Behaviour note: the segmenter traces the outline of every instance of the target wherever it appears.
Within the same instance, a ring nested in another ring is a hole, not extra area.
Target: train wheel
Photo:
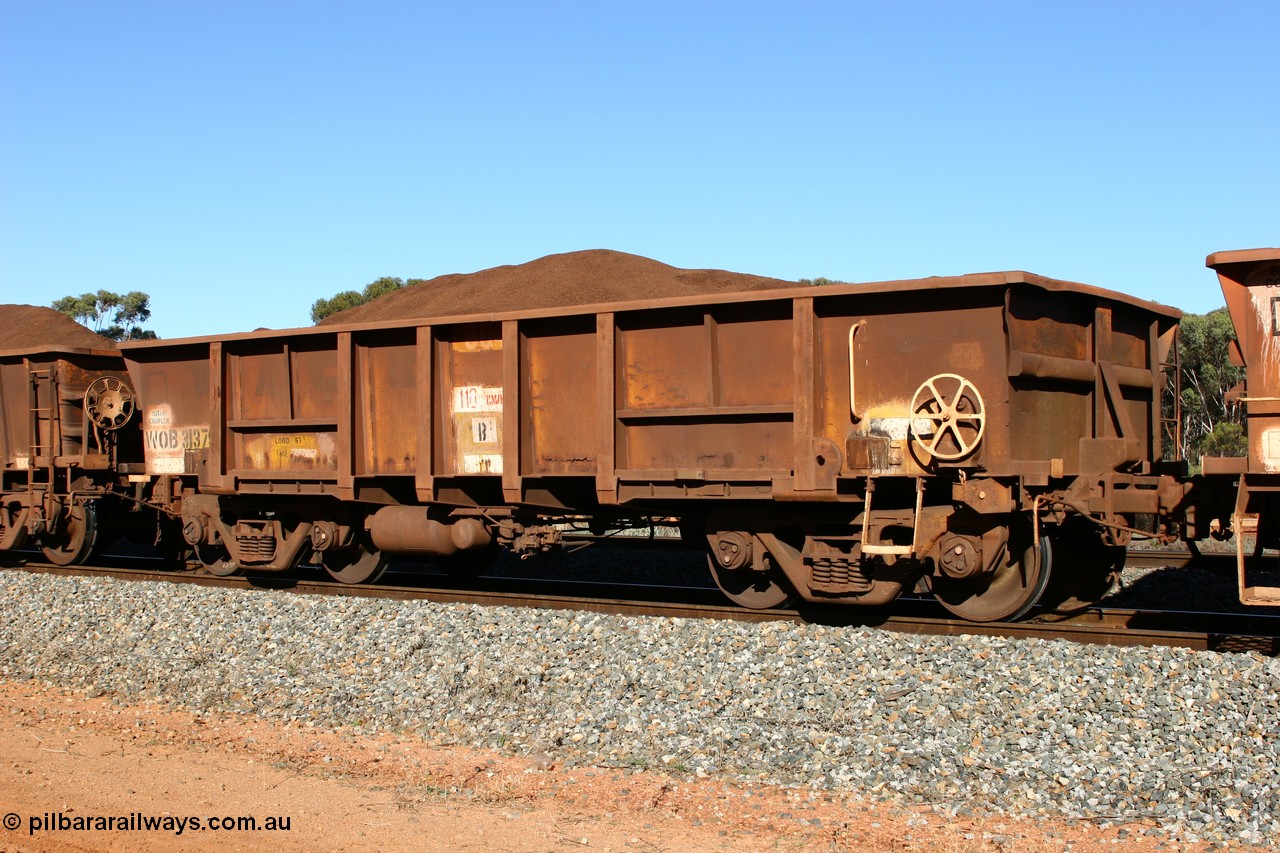
[[[15,503],[5,503],[4,498],[0,496],[0,553],[6,550],[20,547],[26,542],[28,533],[21,505]]]
[[[1103,542],[1097,527],[1081,517],[1072,517],[1051,536],[1054,559],[1053,575],[1040,601],[1043,606],[1057,612],[1068,613],[1084,609],[1095,604],[1109,593],[1118,581],[1125,561],[1126,549],[1120,546],[1108,546]]]
[[[96,510],[89,505],[74,505],[61,521],[58,534],[44,537],[43,553],[50,562],[63,566],[82,564],[88,559],[96,543],[98,530]]]
[[[771,565],[767,571],[757,571],[747,568],[726,569],[720,566],[712,555],[708,554],[708,564],[717,585],[728,598],[741,606],[751,609],[764,609],[782,606],[793,598],[793,592],[785,578],[777,568]]]
[[[389,564],[387,557],[382,551],[367,543],[358,543],[350,547],[325,551],[322,557],[323,566],[330,576],[342,583],[351,584],[374,583],[384,574]]]
[[[220,544],[214,545],[205,543],[195,546],[196,557],[207,572],[215,576],[224,577],[234,575],[240,570],[240,566],[231,558],[225,546]]]
[[[956,579],[944,576],[929,576],[929,583],[936,598],[949,612],[968,621],[981,622],[1004,621],[1020,618],[1034,606],[1044,592],[1049,579],[1053,560],[1049,538],[1042,536],[1039,560],[1032,544],[1031,524],[1018,524],[1011,532],[1005,564],[992,573],[976,579]]]

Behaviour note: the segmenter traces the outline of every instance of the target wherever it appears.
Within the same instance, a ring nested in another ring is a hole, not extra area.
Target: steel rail
[[[467,588],[444,585],[350,585],[307,577],[299,573],[246,575],[219,577],[196,571],[168,571],[144,568],[65,567],[29,561],[8,569],[63,576],[94,576],[128,580],[195,584],[205,587],[278,590],[311,595],[330,595],[594,612],[617,615],[733,620],[756,623],[778,621],[848,627],[869,627],[916,635],[953,636],[973,635],[1064,640],[1091,645],[1179,647],[1203,651],[1256,652],[1270,656],[1280,655],[1280,616],[1244,614],[1210,614],[1093,608],[1070,616],[1042,612],[1023,622],[975,623],[946,617],[934,602],[924,600],[902,601],[894,609],[804,605],[796,608],[751,610],[719,602],[716,591],[703,588],[684,589],[633,584],[589,584],[541,579],[469,578]],[[613,592],[607,596],[584,594],[585,589]],[[431,583],[442,580],[441,576],[425,576],[422,580]],[[546,592],[549,586],[561,587],[561,592]]]
[[[1235,552],[1228,553],[1206,552],[1195,553],[1181,550],[1135,549],[1128,550],[1126,557],[1126,567],[1145,568],[1176,567],[1196,566],[1216,571],[1222,570],[1235,571]]]
[[[1126,565],[1130,567],[1150,568],[1196,566],[1217,571],[1235,572],[1235,551],[1222,553],[1206,551],[1195,553],[1186,550],[1170,549],[1131,548],[1127,551]],[[691,548],[690,544],[678,537],[666,536],[648,536],[633,534],[598,535],[574,531],[565,534],[564,541],[569,547],[627,547],[678,550]]]
[[[643,535],[643,528],[635,528],[628,532],[609,534],[596,534],[575,530],[567,531],[562,535],[565,546],[571,550],[587,547],[652,549],[661,550],[695,550],[701,546],[697,544],[691,544],[678,536],[662,535]],[[1225,552],[1205,551],[1195,552],[1177,549],[1131,548],[1127,551],[1126,566],[1146,568],[1179,567],[1193,565],[1217,571],[1235,572],[1235,551]]]
[[[1186,550],[1173,549],[1132,548],[1127,551],[1125,566],[1133,568],[1178,568],[1192,566],[1219,573],[1234,574],[1236,569],[1234,552],[1201,551],[1197,553]],[[565,544],[570,547],[638,548],[643,549],[680,550],[691,548],[690,544],[678,537],[664,536],[647,536],[631,534],[605,535],[571,532],[564,536]]]

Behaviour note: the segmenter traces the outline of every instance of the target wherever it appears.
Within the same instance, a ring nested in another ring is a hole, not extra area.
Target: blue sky
[[[39,303],[100,288],[151,294],[154,330],[167,337],[306,325],[311,302],[385,275],[427,278],[593,247],[631,252],[683,267],[714,267],[790,279],[819,276],[858,281],[1017,268],[1097,284],[1200,312],[1222,305],[1215,278],[1202,264],[1209,251],[1280,245],[1280,74],[1275,51],[1280,3],[605,2],[84,2],[5,0],[0,5],[0,300]]]

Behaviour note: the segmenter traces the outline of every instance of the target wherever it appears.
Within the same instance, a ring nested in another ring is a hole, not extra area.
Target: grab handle
[[[855,376],[855,340],[858,330],[866,324],[866,320],[859,320],[852,325],[849,331],[848,341],[849,351],[849,388],[850,412],[852,419],[855,423],[861,420],[863,416],[858,413],[856,405]]]

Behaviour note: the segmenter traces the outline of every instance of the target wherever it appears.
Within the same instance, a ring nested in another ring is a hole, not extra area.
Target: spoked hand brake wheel
[[[118,429],[129,421],[135,409],[134,393],[125,382],[115,377],[103,376],[94,381],[85,392],[84,403],[85,411],[91,422],[100,429],[109,430]]]
[[[962,459],[972,454],[984,435],[986,414],[982,396],[972,382],[957,374],[939,374],[928,379],[917,389],[911,404],[911,434],[914,448],[927,459],[954,461]]]

